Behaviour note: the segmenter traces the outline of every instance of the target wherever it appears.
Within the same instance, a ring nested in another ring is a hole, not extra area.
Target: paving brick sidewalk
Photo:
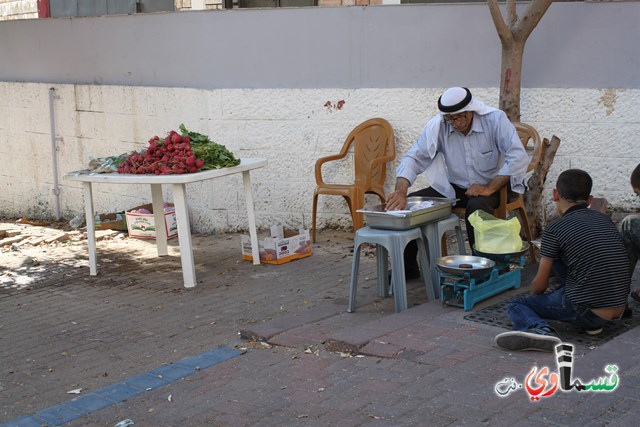
[[[345,232],[323,231],[312,257],[279,266],[256,266],[240,260],[239,235],[193,236],[198,286],[190,291],[182,287],[176,240],[171,241],[170,257],[156,258],[154,243],[129,239],[98,243],[99,276],[89,277],[85,245],[65,249],[65,255],[29,253],[21,274],[37,276],[27,287],[0,288],[0,424],[73,399],[67,392],[82,387],[81,396],[179,360],[223,346],[243,349],[244,354],[214,365],[185,378],[75,419],[66,426],[112,426],[125,419],[133,420],[136,426],[363,425],[633,425],[640,414],[640,331],[634,329],[595,349],[578,348],[575,367],[582,379],[604,376],[603,367],[614,362],[619,366],[620,386],[612,393],[557,393],[538,402],[530,402],[522,390],[500,399],[493,390],[497,381],[516,376],[520,382],[533,366],[555,366],[552,354],[529,352],[514,355],[496,348],[492,337],[503,329],[464,320],[461,308],[443,308],[439,302],[426,302],[419,283],[410,283],[409,311],[394,315],[392,298],[377,299],[374,258],[364,256],[360,276],[367,279],[359,290],[357,312],[345,313],[351,261],[351,235]],[[272,344],[240,340],[239,331],[265,336]],[[354,357],[342,351],[347,343],[356,346],[363,357]]]

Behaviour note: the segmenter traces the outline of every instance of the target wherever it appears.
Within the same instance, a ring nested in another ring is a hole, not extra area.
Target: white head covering
[[[468,111],[472,111],[480,115],[484,115],[496,110],[495,108],[486,106],[483,102],[473,97],[468,88],[462,87],[452,87],[445,91],[438,100],[438,108],[442,114],[456,114]]]

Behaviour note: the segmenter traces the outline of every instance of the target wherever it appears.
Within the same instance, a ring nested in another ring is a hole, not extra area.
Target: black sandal
[[[636,289],[630,293],[630,297],[636,301],[636,302],[640,302],[640,289]]]

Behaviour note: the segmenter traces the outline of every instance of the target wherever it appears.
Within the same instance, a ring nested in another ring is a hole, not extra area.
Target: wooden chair
[[[520,220],[527,240],[531,243],[532,235],[528,218],[525,207],[524,198],[522,194],[511,194],[511,199],[508,199],[508,186],[506,185],[500,189],[500,204],[494,211],[493,215],[498,218],[503,219],[507,219],[507,212],[518,211],[520,215]],[[531,126],[524,123],[517,122],[513,123],[526,151],[530,154],[531,159],[527,169],[528,172],[533,170],[537,167],[541,160],[541,153],[542,141],[537,131]],[[465,208],[456,208],[452,211],[457,214],[461,219],[465,217]],[[532,262],[536,260],[534,244],[530,244],[530,253]],[[446,241],[443,235],[442,245],[443,247],[443,254],[446,254]]]
[[[366,193],[376,194],[384,204],[385,200],[384,185],[386,177],[386,163],[395,160],[395,146],[393,129],[389,122],[381,118],[373,118],[362,123],[352,130],[346,139],[341,150],[338,154],[325,157],[318,159],[315,165],[315,177],[317,185],[313,196],[312,225],[312,241],[316,242],[316,223],[317,201],[319,195],[338,195],[344,197],[347,202],[352,217],[354,232],[363,227],[363,214],[355,211],[364,207],[364,197]],[[326,184],[322,176],[322,166],[328,162],[345,158],[352,147],[353,149],[355,180],[350,184]]]
[[[500,204],[494,211],[494,216],[501,219],[507,219],[507,212],[517,211],[520,216],[520,220],[526,237],[530,244],[530,252],[532,262],[536,261],[534,245],[530,243],[533,239],[525,205],[523,194],[512,194],[510,199],[508,199],[507,185],[500,189]],[[537,168],[541,160],[541,153],[542,141],[537,131],[531,126],[524,123],[517,122],[513,124],[527,152],[532,156],[527,171],[529,172]]]

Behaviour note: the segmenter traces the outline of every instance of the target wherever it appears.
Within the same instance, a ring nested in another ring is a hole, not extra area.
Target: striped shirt
[[[625,304],[629,295],[631,278],[629,264],[629,259],[620,234],[608,216],[580,205],[569,208],[559,220],[546,226],[542,236],[541,249],[541,256],[563,262],[567,268],[565,294],[572,303],[590,308],[603,308],[618,307]]]

